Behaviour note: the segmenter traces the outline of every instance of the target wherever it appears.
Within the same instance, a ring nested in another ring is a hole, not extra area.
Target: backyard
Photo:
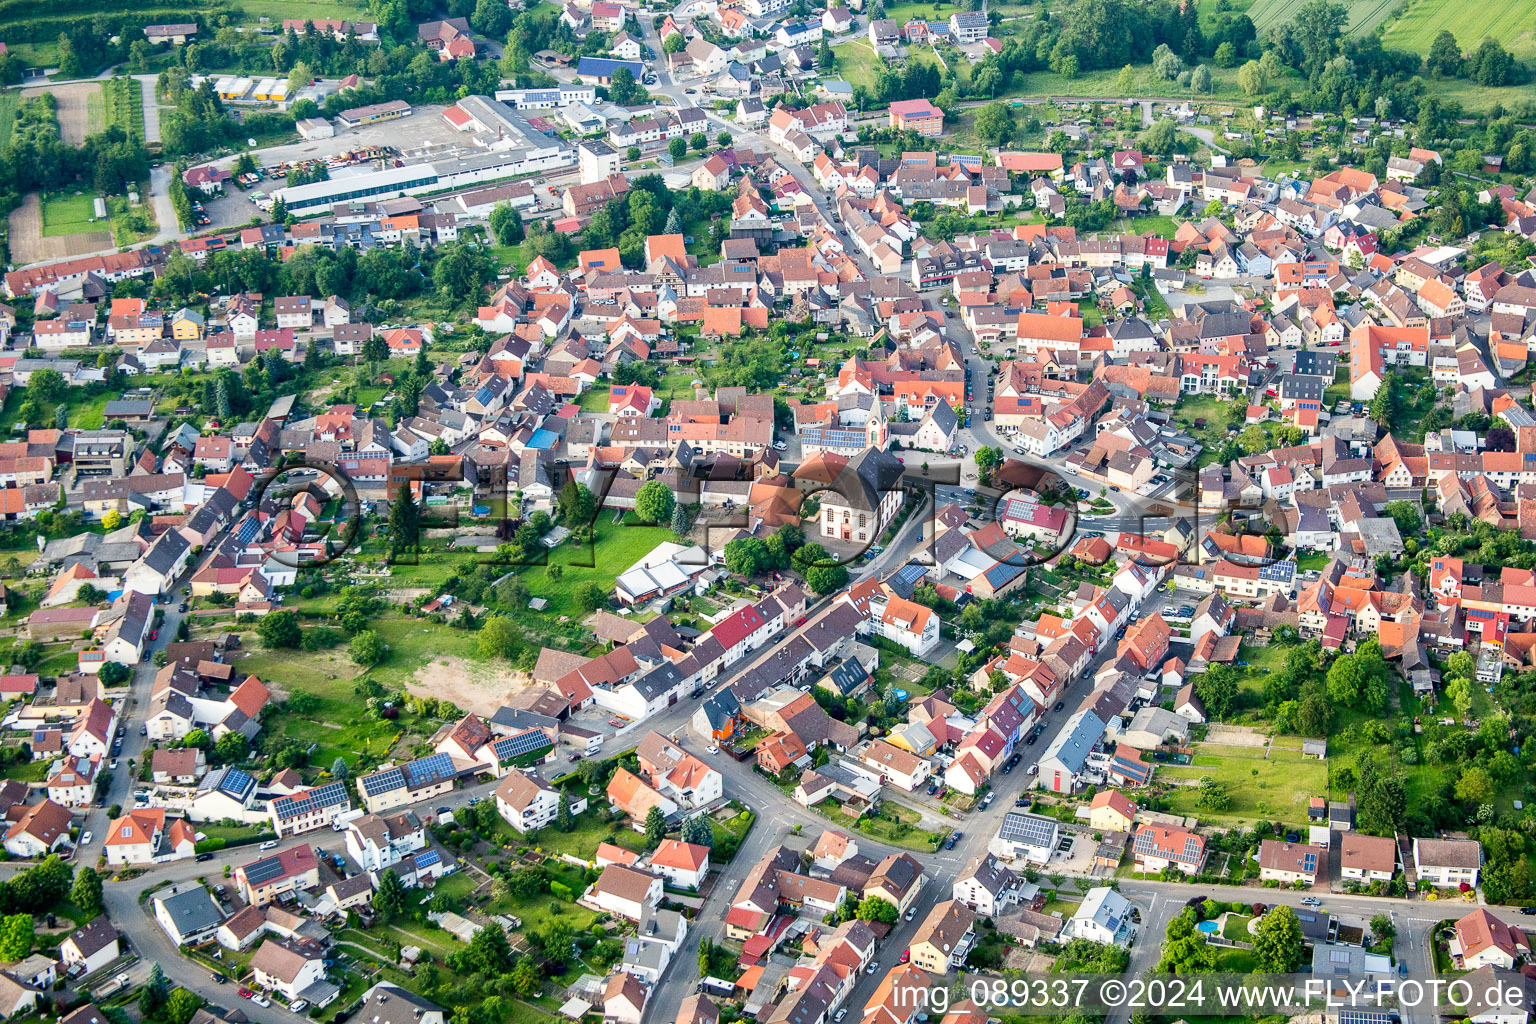
[[[1155,776],[1162,782],[1177,780],[1186,783],[1172,789],[1168,795],[1170,813],[1198,816],[1203,822],[1251,825],[1259,819],[1276,819],[1292,822],[1306,821],[1308,798],[1327,793],[1327,768],[1322,760],[1304,757],[1298,749],[1237,747],[1203,743],[1198,746],[1191,766],[1160,765]],[[1197,806],[1198,787],[1194,784],[1208,775],[1224,786],[1230,801],[1226,810],[1215,812]]]

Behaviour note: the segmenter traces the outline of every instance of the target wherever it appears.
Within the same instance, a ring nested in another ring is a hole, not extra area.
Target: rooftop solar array
[[[333,782],[303,793],[280,797],[273,801],[274,812],[281,818],[293,818],[320,811],[328,807],[342,805],[349,802],[345,782]]]
[[[403,787],[405,783],[402,769],[394,767],[363,777],[361,782],[365,795],[371,796],[384,792]]]
[[[282,876],[284,871],[280,855],[275,854],[246,865],[244,871],[247,884],[253,886],[258,886]]]
[[[542,730],[528,730],[521,733],[496,741],[493,747],[496,756],[499,761],[515,758],[539,749],[552,746],[552,742]]]
[[[256,779],[242,770],[232,768],[225,775],[219,786],[221,791],[243,798],[247,794],[256,786]]]
[[[1021,842],[1031,846],[1043,847],[1052,844],[1055,830],[1053,821],[1038,816],[1008,811],[999,832],[999,838],[1009,841]]]
[[[409,763],[402,768],[411,787],[416,788],[456,776],[457,772],[450,756],[445,753],[436,753]]]

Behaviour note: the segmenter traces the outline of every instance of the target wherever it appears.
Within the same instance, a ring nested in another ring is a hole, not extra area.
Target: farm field
[[[367,13],[363,3],[352,0],[245,0],[240,5],[250,22],[257,22],[259,18],[265,16],[280,29],[283,20],[289,18],[325,19],[330,18],[359,18]]]
[[[1434,38],[1442,29],[1451,30],[1463,50],[1474,50],[1485,36],[1492,36],[1517,57],[1523,60],[1536,54],[1536,0],[1494,0],[1470,5],[1444,0],[1413,0],[1405,14],[1392,22],[1385,30],[1382,41],[1385,46],[1427,53]]]
[[[1383,22],[1397,5],[1397,0],[1343,0],[1350,11],[1349,25],[1351,34],[1357,36],[1367,35]],[[1269,27],[1288,21],[1304,6],[1305,0],[1256,0],[1246,11],[1261,36]],[[1427,51],[1429,39],[1425,39],[1424,47]]]
[[[42,233],[45,237],[102,231],[102,221],[93,221],[95,195],[90,193],[72,194],[57,193],[44,197],[42,207]]]
[[[137,81],[128,77],[121,77],[104,82],[101,87],[104,106],[105,126],[121,126],[132,137],[142,138],[144,134],[144,114],[141,88]]]
[[[5,89],[0,91],[0,152],[8,152],[11,144],[11,138],[17,111],[20,104],[21,96],[20,91],[16,89]]]

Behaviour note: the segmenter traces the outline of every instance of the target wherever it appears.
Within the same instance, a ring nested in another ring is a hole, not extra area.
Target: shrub
[[[550,890],[553,894],[567,900],[574,900],[574,894],[571,887],[559,881],[551,881],[549,884]]]

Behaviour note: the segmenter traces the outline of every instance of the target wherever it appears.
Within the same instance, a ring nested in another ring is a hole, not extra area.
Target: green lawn
[[[1278,819],[1292,823],[1305,821],[1308,798],[1327,794],[1327,775],[1325,763],[1314,758],[1303,759],[1298,751],[1272,749],[1265,760],[1263,748],[1252,749],[1223,747],[1220,756],[1197,752],[1191,766],[1160,765],[1156,770],[1157,778],[1198,780],[1208,775],[1226,786],[1231,802],[1226,812],[1214,813],[1195,807],[1197,788],[1184,785],[1169,792],[1169,809],[1172,813],[1197,816],[1204,822],[1251,824],[1258,819]]]
[[[613,524],[610,513],[605,511],[598,516],[595,545],[569,541],[549,553],[549,563],[563,567],[560,580],[550,580],[545,565],[522,566],[516,570],[534,597],[542,597],[549,602],[546,613],[553,616],[564,615],[579,618],[584,614],[574,603],[574,591],[586,582],[596,583],[605,594],[611,591],[616,577],[661,543],[676,540],[671,531],[665,528]]]
[[[877,72],[882,63],[872,49],[867,37],[862,36],[857,39],[832,48],[837,60],[838,73],[852,86],[864,86],[867,90],[874,86]],[[908,60],[938,65],[939,61],[931,49],[925,46],[908,47]]]
[[[608,391],[601,387],[594,387],[582,393],[577,403],[584,412],[605,413],[609,410],[610,396]]]
[[[1412,0],[1405,13],[1387,25],[1382,37],[1383,45],[1427,54],[1434,37],[1442,30],[1451,31],[1464,51],[1473,51],[1485,36],[1494,37],[1520,60],[1536,55],[1536,0],[1488,0],[1470,6],[1446,0]]]
[[[240,6],[245,12],[248,21],[254,23],[262,16],[268,17],[279,30],[283,20],[289,18],[331,19],[338,18],[354,18],[367,13],[364,3],[348,0],[242,0]]]
[[[1348,8],[1350,34],[1357,36],[1367,35],[1390,14],[1397,5],[1396,0],[1342,0],[1344,6]],[[1247,13],[1261,35],[1270,27],[1293,19],[1306,0],[1256,0],[1248,8]],[[1463,44],[1470,50],[1482,36],[1478,35],[1472,42]],[[1529,16],[1519,24],[1529,24]],[[1423,49],[1427,51],[1428,43],[1427,38]]]
[[[56,193],[44,196],[42,201],[43,235],[50,237],[105,230],[107,225],[102,221],[94,220],[94,194],[88,193],[74,194]]]
[[[1172,239],[1184,220],[1167,215],[1149,214],[1121,220],[1125,231],[1143,235],[1151,233],[1163,238]]]
[[[1248,933],[1247,927],[1252,917],[1228,913],[1223,925],[1222,933],[1229,941],[1244,942],[1252,942],[1254,937]]]
[[[1317,551],[1298,556],[1297,560],[1298,568],[1303,571],[1318,570],[1324,569],[1330,560],[1331,554],[1325,551]]]
[[[590,808],[573,819],[571,827],[563,831],[552,828],[544,829],[539,833],[538,846],[545,851],[569,855],[590,861],[595,857],[597,847],[604,842],[618,843],[622,832],[633,832],[626,823],[613,820],[607,812],[606,798],[599,796]],[[506,839],[516,845],[526,845],[525,839],[508,826],[504,829]]]

